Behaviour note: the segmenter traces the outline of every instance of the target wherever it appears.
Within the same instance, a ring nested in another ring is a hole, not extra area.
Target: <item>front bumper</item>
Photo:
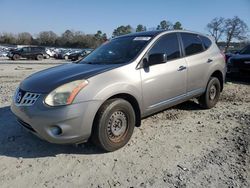
[[[50,107],[43,103],[44,96],[42,94],[33,106],[17,106],[13,101],[11,107],[12,112],[16,115],[19,122],[22,125],[31,132],[39,137],[52,143],[63,144],[70,144],[79,143],[87,141],[91,134],[92,127],[95,115],[101,105],[101,101],[90,101],[73,104],[65,106],[55,107]],[[59,129],[61,130],[60,134],[54,132],[55,128]]]

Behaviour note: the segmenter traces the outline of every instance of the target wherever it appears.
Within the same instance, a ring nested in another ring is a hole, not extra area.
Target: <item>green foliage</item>
[[[148,30],[146,28],[146,26],[141,25],[143,24],[138,24],[140,25],[137,25],[136,30],[136,32],[140,32]]]
[[[176,24],[173,25],[173,29],[178,30],[182,30],[183,28],[182,29],[182,24],[178,21],[174,23]]]
[[[161,21],[159,25],[158,24],[156,29],[159,30],[169,30],[173,29],[173,24],[169,21],[164,20],[162,21]]]
[[[59,36],[52,31],[43,31],[38,34],[35,39],[31,34],[27,32],[23,32],[16,35],[11,33],[0,33],[0,44],[18,44],[35,45],[50,46],[61,47],[84,48],[96,48],[101,44],[108,40],[107,35],[100,30],[99,30],[94,34],[86,34],[80,31],[67,30]],[[247,24],[242,20],[236,16],[231,19],[227,19],[220,17],[214,18],[211,22],[207,24],[206,28],[211,35],[215,38],[217,43],[219,39],[224,38],[225,40],[226,51],[230,44],[234,39],[242,41],[246,39],[248,28]],[[138,24],[135,30],[129,25],[122,25],[116,28],[112,33],[112,37],[115,37],[123,35],[134,32],[141,32],[147,30],[146,25]],[[178,21],[173,24],[170,21],[162,20],[156,28],[158,30],[173,30],[171,29],[179,30],[183,29],[181,22]]]
[[[129,25],[125,26],[121,25],[123,26],[120,26],[113,31],[113,35],[111,36],[115,37],[131,33],[132,31],[132,27]]]

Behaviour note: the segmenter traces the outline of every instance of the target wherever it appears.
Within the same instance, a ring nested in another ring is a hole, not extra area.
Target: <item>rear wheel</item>
[[[40,54],[36,56],[37,61],[38,60],[42,60],[43,59],[43,55]]]
[[[202,107],[208,109],[209,109],[215,106],[219,99],[220,95],[221,88],[220,81],[215,77],[211,77],[207,85],[207,87],[205,93],[199,98],[199,102],[201,106]]]
[[[68,60],[68,56],[67,55],[63,58],[66,60]]]
[[[132,106],[128,101],[121,99],[111,99],[106,102],[99,110],[95,119],[94,124],[92,136],[92,140],[95,144],[101,148],[106,151],[113,151],[118,149],[122,147],[127,144],[131,137],[134,129],[135,123],[135,114],[134,110]]]
[[[14,54],[12,58],[14,60],[19,60],[20,59],[20,55],[16,54]]]

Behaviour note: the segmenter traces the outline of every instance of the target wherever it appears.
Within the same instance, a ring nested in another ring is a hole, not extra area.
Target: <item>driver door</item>
[[[185,59],[181,57],[180,48],[178,38],[176,33],[171,33],[163,36],[158,40],[148,52],[145,57],[148,59],[149,55],[154,54],[161,53],[165,53],[167,56],[167,62],[162,64],[157,64],[149,66],[150,67],[140,69],[141,73],[142,85],[143,97],[143,101],[145,113],[149,112],[156,111],[163,107],[163,108],[185,96],[187,89],[187,65]]]

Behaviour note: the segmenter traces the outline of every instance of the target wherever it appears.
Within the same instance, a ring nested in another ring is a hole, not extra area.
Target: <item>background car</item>
[[[239,53],[235,54],[228,58],[227,65],[227,74],[230,76],[237,76],[250,75],[250,44],[246,46],[246,47],[239,51]],[[244,75],[241,75],[242,74]]]
[[[73,53],[68,56],[68,60],[69,59],[73,61],[79,60],[85,57],[93,51],[93,49],[82,49],[84,50],[74,53]]]
[[[8,57],[13,60],[17,60],[21,58],[33,59],[40,60],[44,59],[44,58],[47,54],[46,55],[45,48],[43,47],[25,47],[15,50],[11,51],[8,53]]]
[[[0,50],[0,57],[7,57],[8,53],[9,52],[3,51],[5,50]]]

